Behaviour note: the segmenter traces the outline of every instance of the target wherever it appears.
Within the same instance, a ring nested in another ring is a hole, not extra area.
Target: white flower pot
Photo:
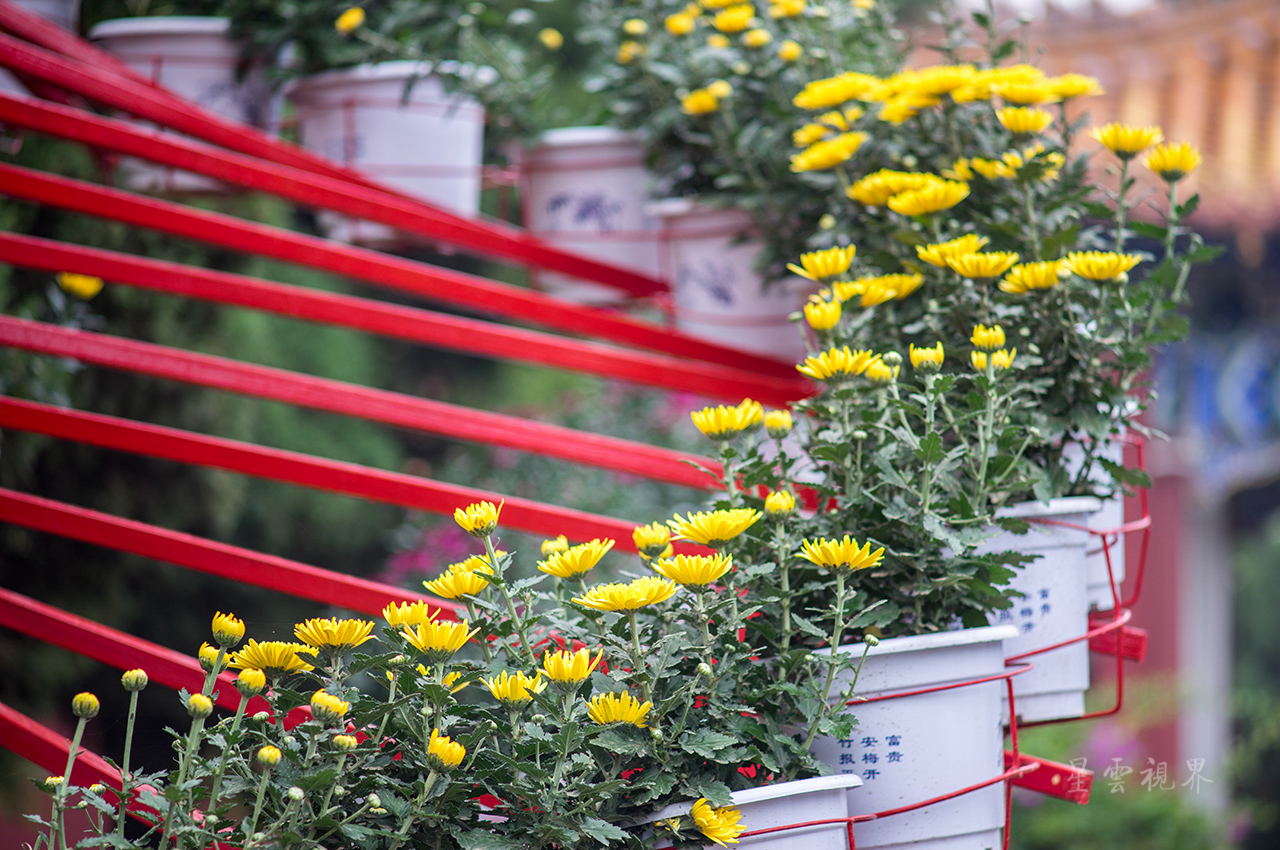
[[[676,326],[685,333],[730,347],[783,360],[799,361],[805,353],[801,331],[787,317],[802,307],[807,294],[815,288],[812,282],[797,278],[780,281],[765,289],[753,265],[761,249],[750,216],[741,210],[714,208],[680,198],[653,203],[651,210],[663,222],[659,246],[659,262],[663,277],[672,283]]]
[[[66,30],[75,31],[79,16],[80,0],[12,0],[15,4],[25,10],[41,16]]]
[[[648,275],[658,277],[658,222],[646,213],[648,175],[644,167],[643,148],[632,135],[612,127],[574,127],[550,130],[522,157],[521,168],[525,223],[530,232],[553,245]],[[577,303],[600,305],[622,303],[627,295],[619,289],[581,281],[563,274],[539,271],[533,279],[548,294]]]
[[[1106,556],[1101,537],[1094,535],[1089,542],[1086,566],[1087,576],[1087,598],[1089,606],[1102,611],[1111,610],[1114,604],[1111,588],[1111,575],[1114,575],[1117,591],[1125,578],[1125,535],[1119,534],[1110,543],[1109,550],[1112,573],[1108,573]],[[1089,527],[1097,531],[1106,531],[1121,527],[1124,523],[1124,495],[1118,494],[1110,499],[1102,500],[1100,510],[1088,517]],[[1099,453],[1101,457],[1119,464],[1124,462],[1124,443],[1123,434],[1108,442]],[[1069,472],[1076,475],[1083,460],[1083,451],[1077,443],[1065,447],[1063,458]],[[1105,470],[1097,468],[1091,478],[1109,485],[1110,479]]]
[[[854,790],[863,784],[857,775],[832,775],[763,786],[732,793],[733,805],[743,813],[739,823],[748,832],[817,821],[849,817],[848,799],[856,794]],[[735,847],[765,850],[848,850],[847,825],[842,822],[809,826],[752,836],[744,835]],[[692,807],[691,801],[667,807],[645,819],[646,823],[689,814]]]
[[[484,110],[472,97],[447,93],[441,78],[431,75],[431,64],[397,61],[323,73],[298,80],[287,93],[295,108],[302,146],[329,159],[360,170],[385,185],[455,213],[474,217],[479,208],[483,146]],[[405,240],[388,226],[325,213],[319,218],[330,239],[380,247]],[[407,101],[404,91],[413,80]]]
[[[917,803],[997,777],[1004,772],[1001,697],[1006,687],[1003,679],[852,707],[859,722],[850,739],[818,738],[811,751],[838,772],[861,775],[864,787],[847,796],[851,815],[869,814]],[[1018,635],[1014,626],[997,626],[883,640],[868,652],[854,696],[865,698],[988,677],[1005,671],[1003,642]],[[907,813],[855,824],[857,848],[908,848],[912,850],[996,850],[1005,816],[1003,782]],[[863,644],[842,646],[840,652],[862,655]],[[852,676],[850,671],[835,683],[836,691],[846,687]]]
[[[1013,608],[991,614],[991,623],[1015,625],[1019,635],[1005,642],[1006,658],[1084,635],[1088,630],[1086,558],[1091,536],[1085,531],[1039,522],[1045,519],[1085,527],[1102,506],[1099,500],[1091,497],[1079,497],[1040,502],[1028,502],[1001,510],[999,516],[1027,519],[1032,527],[1024,536],[1003,531],[983,543],[980,552],[1013,550],[1041,557],[1019,571],[1009,585],[1025,595],[1014,601]],[[1080,716],[1084,711],[1084,693],[1089,687],[1089,650],[1087,641],[1080,641],[1024,660],[1035,665],[1033,669],[1013,678],[1018,717],[1027,722]]]
[[[231,22],[226,18],[173,16],[108,20],[97,25],[89,32],[89,37],[132,68],[168,90],[221,116],[246,124],[264,127],[268,90],[265,77],[258,68],[239,78],[237,72],[241,61],[239,45],[226,37]],[[121,164],[127,187],[139,191],[226,191],[225,185],[205,177],[126,157]]]

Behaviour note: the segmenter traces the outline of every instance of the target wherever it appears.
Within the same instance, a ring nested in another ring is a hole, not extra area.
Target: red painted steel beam
[[[261,255],[362,280],[377,285],[520,322],[605,339],[624,344],[793,381],[796,374],[794,366],[718,346],[627,317],[605,311],[569,304],[530,290],[289,231],[84,182],[0,163],[0,194],[144,227],[247,253]]]
[[[735,402],[749,395],[765,404],[780,405],[795,397],[800,381],[788,383],[722,367],[544,334],[539,332],[371,300],[315,290],[27,236],[0,232],[0,262],[53,272],[67,271],[98,276],[113,282],[230,305],[246,307],[478,355],[532,363],[684,391]]]
[[[71,743],[69,739],[22,714],[4,703],[0,703],[0,745],[54,775],[61,775],[65,767]],[[97,754],[81,749],[74,765],[70,782],[75,785],[84,786],[100,783],[119,789],[121,784],[119,771]]]
[[[1086,806],[1089,801],[1094,775],[1093,771],[1030,756],[1020,752],[1016,757],[1018,766],[1037,765],[1037,769],[1010,780],[1013,785]],[[1015,753],[1004,751],[1004,768],[1008,770],[1015,766]]]
[[[168,129],[199,137],[220,146],[258,157],[263,154],[259,130],[230,122],[213,123],[205,116],[174,108],[170,100],[158,95],[159,88],[102,71],[0,33],[0,66],[35,77],[94,101],[155,122]],[[415,211],[415,221],[425,235],[490,256],[498,257],[580,277],[641,296],[668,291],[667,284],[636,272],[553,247],[523,230],[493,221],[479,222],[406,198],[398,204]],[[390,203],[395,203],[397,196],[373,189]],[[307,171],[323,176],[314,163]],[[344,180],[353,190],[359,187]]]
[[[121,670],[141,668],[147,672],[149,679],[172,689],[200,693],[206,676],[197,659],[13,592],[0,587],[0,625],[21,633],[72,651]],[[224,672],[219,677],[215,703],[228,710],[236,710],[241,698],[234,686],[234,676]],[[267,703],[259,697],[251,705],[251,711],[267,710]]]
[[[0,397],[0,427],[38,433],[105,448],[228,471],[433,513],[449,515],[456,509],[478,501],[497,502],[505,498],[494,493],[383,470],[103,415]],[[547,536],[564,534],[572,541],[584,541],[599,537],[615,539],[617,551],[635,552],[632,522],[508,496],[501,512],[501,526]],[[700,547],[679,543],[677,550],[687,553],[706,552]]]
[[[378,617],[388,604],[418,601],[425,595],[187,534],[35,496],[0,488],[0,521],[138,555],[212,575]],[[445,619],[458,619],[458,604],[431,598],[432,606],[438,608]]]
[[[0,120],[8,124],[194,172],[250,189],[262,191],[311,207],[321,208],[393,226],[399,229],[503,259],[515,259],[610,285],[636,296],[648,296],[667,291],[666,284],[633,274],[623,277],[616,268],[586,259],[547,250],[547,256],[535,253],[545,245],[531,237],[506,235],[492,227],[465,226],[442,220],[439,214],[412,200],[305,171],[222,150],[212,146],[168,134],[159,134],[122,121],[99,117],[85,111],[0,92]],[[6,46],[0,36],[0,56]]]
[[[83,362],[338,414],[458,439],[520,450],[685,486],[707,488],[715,486],[709,475],[690,464],[712,468],[711,460],[692,454],[496,413],[481,411],[421,398],[153,344],[0,315],[0,344],[42,354],[74,358]]]

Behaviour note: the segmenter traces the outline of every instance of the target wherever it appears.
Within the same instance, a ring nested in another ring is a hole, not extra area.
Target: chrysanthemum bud
[[[52,791],[61,786],[66,779],[62,776],[49,776],[44,780],[43,785],[45,790]]]
[[[106,792],[107,786],[102,783],[95,783],[89,786],[89,791],[100,796]]]
[[[286,793],[287,798],[294,802],[300,802],[304,800],[306,796],[305,791],[301,788],[297,786],[291,786]]]
[[[852,435],[853,439],[857,441],[862,441],[867,439],[867,432],[860,429],[853,431]]]
[[[376,808],[381,806],[381,798],[375,793],[370,793],[366,799],[371,807]]]
[[[875,635],[870,634],[866,634],[864,637],[864,642],[869,646],[873,647],[878,645],[880,641]]]
[[[407,660],[406,656],[399,654],[391,658],[388,663],[393,666],[399,666],[405,664]]]
[[[207,643],[202,643],[198,653],[198,658],[201,668],[207,673],[214,672],[214,667],[216,663],[220,667],[216,672],[220,673],[226,669],[228,662],[225,653],[222,653],[223,657],[220,665],[218,662],[218,657],[220,653],[220,649]]]
[[[705,662],[700,662],[697,667],[697,672],[702,676],[709,678],[713,676],[713,669]]]
[[[542,714],[535,714],[530,717],[530,723],[540,724],[546,721],[546,716]]]
[[[245,631],[244,623],[233,615],[217,612],[212,621],[212,632],[215,640],[222,648],[229,648],[235,646],[243,638]]]
[[[891,367],[899,366],[902,362],[902,357],[897,351],[889,351],[881,356],[881,360],[887,365]]]
[[[235,684],[237,689],[244,698],[254,697],[262,691],[266,683],[265,673],[261,670],[253,668],[245,668],[238,674]]]
[[[149,681],[147,674],[143,669],[138,668],[126,671],[121,678],[122,685],[125,690],[131,692],[138,692],[144,689],[148,685]]]
[[[76,716],[87,720],[93,718],[99,713],[100,707],[99,699],[94,694],[87,692],[83,692],[76,695],[73,699],[73,712]]]
[[[355,736],[339,734],[334,736],[333,741],[333,746],[340,752],[349,752],[354,750],[358,745],[358,741]]]
[[[192,694],[188,699],[187,706],[189,715],[194,719],[201,719],[209,717],[212,713],[213,707],[211,700],[202,694]]]
[[[268,711],[258,711],[252,717],[252,721],[259,723],[265,723],[269,721],[271,716]]]
[[[282,753],[280,749],[270,745],[265,745],[258,750],[257,755],[257,761],[265,767],[273,767],[279,764],[282,758]]]
[[[765,514],[772,518],[779,519],[792,513],[795,508],[795,497],[789,491],[781,490],[770,493],[765,499]]]
[[[664,737],[662,732],[659,728],[655,727],[651,727],[649,731],[652,738],[655,742],[662,742]]]
[[[789,434],[793,426],[791,413],[787,410],[770,410],[765,415],[765,426],[769,435],[776,439],[781,439]]]

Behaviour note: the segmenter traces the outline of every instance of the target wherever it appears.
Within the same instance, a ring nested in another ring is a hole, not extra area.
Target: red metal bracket
[[[573,541],[584,541],[599,537],[616,539],[615,550],[635,553],[632,522],[524,499],[388,471],[103,415],[0,397],[0,428],[11,428],[142,455],[215,468],[449,516],[456,509],[478,501],[505,502],[501,516],[501,526],[547,536],[563,534]],[[684,542],[674,544],[678,553],[695,554],[709,551],[702,547]]]
[[[1093,771],[1047,760],[1021,753],[1017,755],[1005,750],[1004,759],[1005,770],[1016,766],[1035,765],[1036,769],[1012,779],[1012,785],[1083,805],[1088,804],[1094,775]]]
[[[1149,636],[1145,629],[1123,625],[1117,629],[1100,633],[1089,639],[1090,651],[1112,655],[1118,654],[1125,659],[1140,662],[1144,660]],[[1113,621],[1112,612],[1095,612],[1090,615],[1090,631]]]
[[[240,219],[8,164],[0,163],[0,194],[83,213],[217,245],[227,249],[264,256],[361,280],[372,284],[523,323],[574,333],[787,380],[795,380],[795,365],[719,346],[612,312],[571,304],[527,289]]]
[[[421,398],[158,345],[0,315],[0,344],[38,353],[67,357],[106,367],[213,388],[479,443],[501,446],[701,489],[714,488],[719,463],[696,455],[491,412],[475,410]],[[712,476],[690,464],[713,470]]]
[[[423,344],[486,356],[533,363],[693,393],[735,402],[749,396],[766,404],[781,405],[805,395],[807,385],[800,380],[784,381],[725,367],[547,334],[530,330],[340,294],[316,290],[18,234],[0,233],[0,261],[52,272],[76,272],[155,291],[262,310],[299,319],[339,326]]]

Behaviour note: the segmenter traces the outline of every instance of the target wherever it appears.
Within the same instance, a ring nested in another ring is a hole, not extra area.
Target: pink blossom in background
[[[395,553],[387,561],[383,569],[370,578],[393,585],[405,587],[442,572],[448,565],[462,561],[473,555],[482,553],[478,543],[454,523],[441,523],[423,530],[412,548]]]

